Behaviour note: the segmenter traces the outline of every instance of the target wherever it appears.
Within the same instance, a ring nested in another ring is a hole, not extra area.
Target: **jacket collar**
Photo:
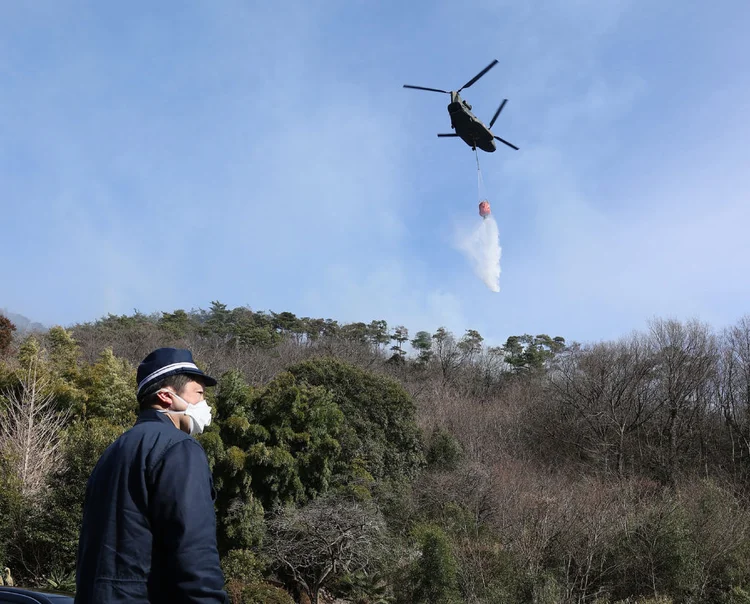
[[[136,425],[140,423],[146,422],[159,421],[168,423],[173,426],[175,426],[170,419],[165,416],[165,414],[154,409],[149,408],[139,411],[136,422]]]

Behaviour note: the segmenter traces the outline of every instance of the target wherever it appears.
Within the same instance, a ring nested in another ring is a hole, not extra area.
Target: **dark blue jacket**
[[[195,439],[175,427],[171,420],[156,410],[141,411],[134,427],[124,433],[102,454],[88,481],[78,551],[76,604],[149,603],[179,603],[228,604],[217,548],[213,482],[205,452]]]

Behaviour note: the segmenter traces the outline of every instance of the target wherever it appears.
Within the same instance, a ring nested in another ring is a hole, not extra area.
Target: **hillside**
[[[212,304],[211,309],[116,316],[36,334],[0,334],[0,406],[3,410],[0,476],[0,565],[12,568],[18,583],[70,585],[85,481],[101,451],[135,420],[135,366],[149,352],[160,345],[190,348],[203,369],[222,379],[208,394],[217,418],[198,439],[208,454],[216,485],[219,540],[228,586],[234,602],[315,602],[324,592],[360,604],[382,602],[599,602],[750,602],[750,516],[747,490],[750,451],[750,316],[721,333],[702,323],[658,320],[621,341],[570,345],[558,334],[517,334],[500,347],[486,347],[480,333],[416,332],[378,320],[354,324]],[[28,382],[37,381],[49,395],[49,407],[36,406],[36,424],[56,426],[47,441],[28,443],[19,436],[30,412]],[[338,535],[336,519],[362,528],[355,534]],[[322,544],[343,543],[334,566]],[[22,458],[38,460],[30,470],[16,461]]]

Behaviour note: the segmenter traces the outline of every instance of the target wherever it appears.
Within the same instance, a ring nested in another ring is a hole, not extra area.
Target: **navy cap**
[[[145,357],[138,367],[137,372],[137,394],[139,395],[143,389],[156,380],[162,379],[168,376],[179,374],[193,374],[201,377],[206,386],[215,386],[217,381],[204,373],[194,364],[192,354],[189,350],[164,347],[155,350]]]

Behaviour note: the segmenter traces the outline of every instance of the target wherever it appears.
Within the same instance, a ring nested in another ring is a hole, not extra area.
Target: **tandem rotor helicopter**
[[[516,150],[519,150],[515,145],[493,134],[491,129],[508,99],[503,100],[490,122],[488,127],[472,113],[472,106],[465,100],[461,98],[459,92],[471,86],[497,64],[499,60],[494,60],[478,74],[456,91],[451,91],[404,84],[404,88],[431,91],[441,93],[450,94],[451,101],[447,108],[451,119],[451,126],[456,133],[438,134],[437,137],[459,137],[476,152],[477,148],[489,153],[496,151],[495,139]]]

